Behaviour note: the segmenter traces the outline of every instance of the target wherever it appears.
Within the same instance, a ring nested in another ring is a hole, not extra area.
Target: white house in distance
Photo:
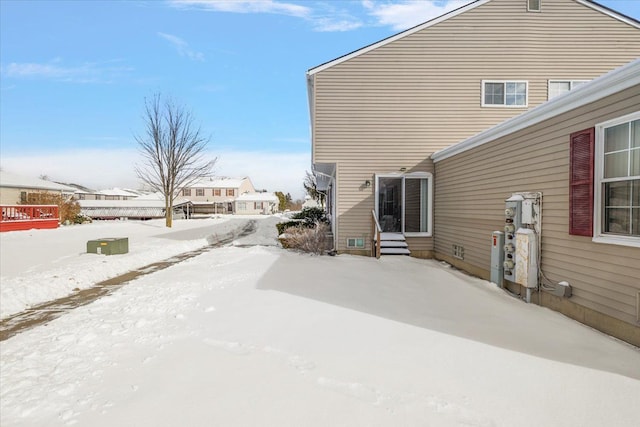
[[[240,194],[234,202],[235,206],[234,213],[239,215],[260,214],[265,214],[267,215],[275,213],[278,209],[279,203],[279,198],[272,193],[268,193],[250,193]]]
[[[201,214],[233,213],[234,209],[234,202],[241,194],[250,193],[254,193],[255,189],[249,177],[235,178],[216,178],[212,177],[199,180],[182,189],[180,195],[185,198],[189,199],[193,205],[194,213]]]
[[[69,186],[46,180],[24,176],[5,171],[0,171],[0,204],[9,205],[29,203],[38,194],[44,192],[65,195],[71,197],[77,189]]]

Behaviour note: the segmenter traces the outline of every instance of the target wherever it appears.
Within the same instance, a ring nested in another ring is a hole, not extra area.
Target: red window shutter
[[[569,229],[569,234],[583,236],[593,236],[593,191],[595,128],[590,128],[570,135],[570,163],[569,194],[569,210],[570,214]]]

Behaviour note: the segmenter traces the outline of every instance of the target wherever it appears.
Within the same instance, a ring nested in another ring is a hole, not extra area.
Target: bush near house
[[[64,223],[68,221],[72,223],[79,223],[84,222],[84,217],[80,217],[80,211],[81,209],[79,203],[75,200],[66,198],[60,194],[41,191],[40,192],[30,193],[28,201],[20,204],[35,205],[57,205],[59,208],[60,223]]]
[[[327,241],[327,233],[329,229],[328,225],[324,223],[317,223],[313,228],[301,227],[297,226],[287,228],[280,238],[283,247],[290,249],[296,249],[305,252],[321,255],[326,251]]]
[[[314,228],[317,223],[329,224],[329,221],[324,210],[318,207],[313,207],[309,208],[305,208],[301,211],[291,216],[292,220],[285,222],[276,224],[278,235],[283,234],[287,228],[293,227],[304,228]]]
[[[329,229],[329,221],[324,210],[318,207],[304,208],[302,211],[293,215],[291,221],[276,224],[280,241],[284,248],[297,249],[306,252],[321,254],[326,250],[327,240],[327,236]]]

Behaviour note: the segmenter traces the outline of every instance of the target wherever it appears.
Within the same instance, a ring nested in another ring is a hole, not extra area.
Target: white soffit
[[[640,58],[631,62],[571,91],[550,100],[526,112],[505,121],[463,141],[439,151],[431,155],[432,161],[437,162],[508,135],[564,113],[570,111],[640,84]]]

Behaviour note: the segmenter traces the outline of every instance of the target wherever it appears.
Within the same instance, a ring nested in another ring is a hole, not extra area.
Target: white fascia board
[[[405,37],[432,26],[489,2],[490,0],[477,0],[473,2],[435,18],[392,36],[340,57],[310,69],[306,72],[308,77],[326,69],[356,57]]]
[[[611,9],[607,8],[592,1],[588,0],[574,0],[577,2],[595,10],[596,10],[613,18],[628,24],[636,28],[640,29],[640,22],[619,13]]]
[[[521,130],[546,120],[596,101],[634,86],[640,84],[640,59],[635,60],[592,81],[542,104],[526,112],[507,120],[463,141],[441,150],[431,155],[431,159],[435,162],[442,160]]]

